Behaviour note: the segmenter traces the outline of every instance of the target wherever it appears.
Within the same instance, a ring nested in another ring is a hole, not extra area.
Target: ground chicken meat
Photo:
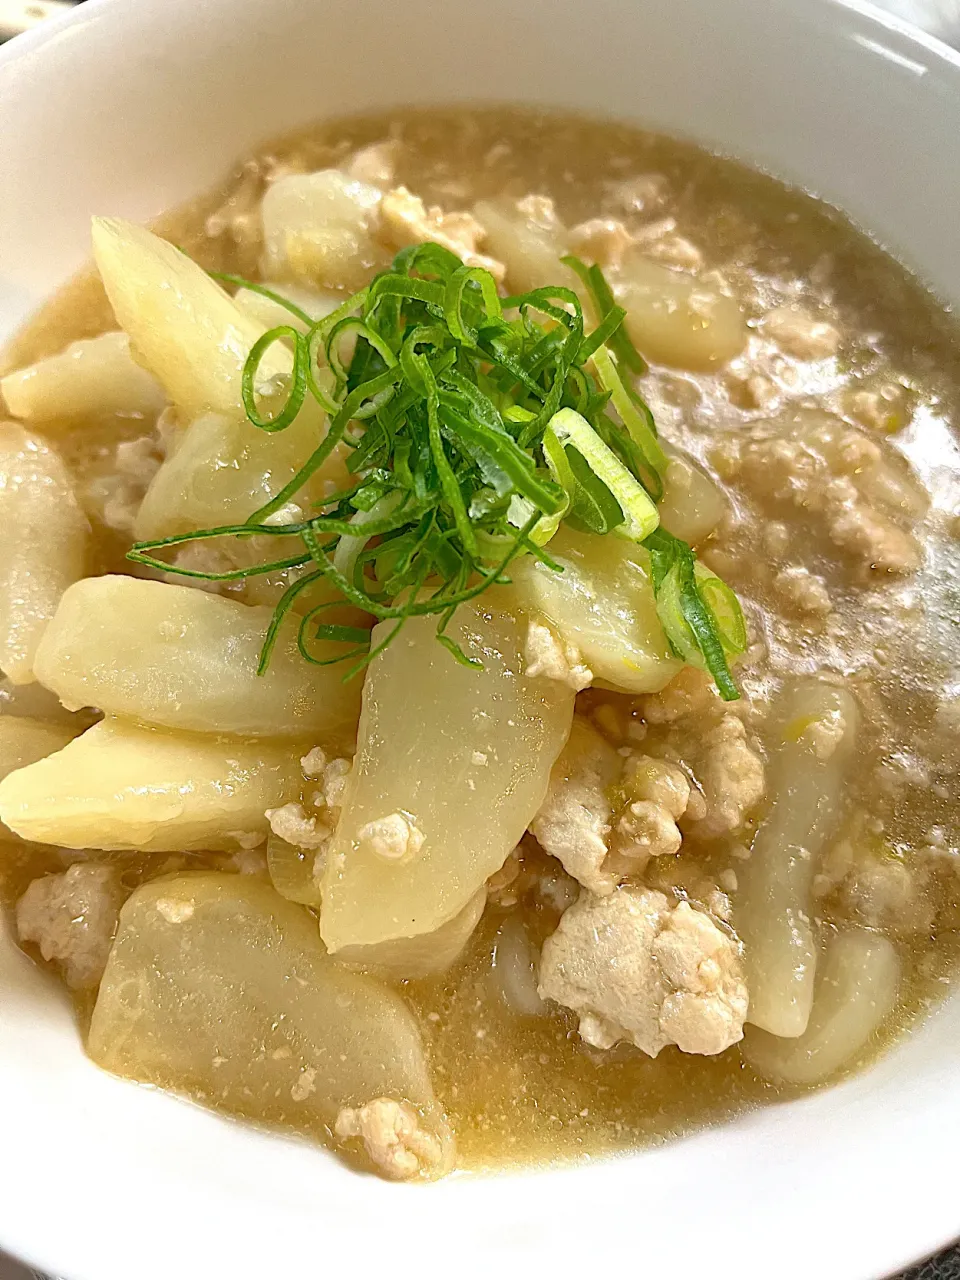
[[[764,507],[775,511],[785,508],[815,516],[832,544],[846,551],[865,569],[887,573],[909,573],[920,563],[920,548],[912,533],[897,522],[905,519],[914,520],[926,509],[926,495],[901,458],[891,452],[890,446],[834,418],[800,411],[788,425],[781,422],[760,423],[750,438],[729,437],[717,441],[711,457],[727,479],[735,480]]]
[[[445,213],[438,206],[426,207],[422,199],[409,191],[406,187],[401,186],[385,193],[380,206],[381,226],[386,237],[398,248],[410,244],[431,242],[436,243],[456,254],[466,265],[486,269],[500,282],[505,276],[504,264],[476,251],[486,234],[484,228],[471,213],[463,211]]]
[[[691,790],[689,779],[679,767],[667,761],[643,755],[630,757],[624,771],[623,788],[631,798],[616,823],[614,846],[621,858],[634,861],[640,870],[649,858],[674,854],[680,849],[682,837],[676,821],[687,811]]]
[[[802,361],[822,360],[836,355],[840,344],[840,332],[834,325],[813,315],[797,305],[788,305],[772,310],[765,318],[763,324],[764,333],[787,355]]]
[[[335,1134],[342,1140],[361,1139],[368,1155],[380,1174],[398,1180],[427,1178],[438,1172],[444,1161],[444,1145],[440,1138],[423,1127],[418,1112],[408,1104],[382,1096],[358,1108],[342,1107],[335,1122]]]
[[[823,616],[829,613],[832,607],[830,597],[823,579],[801,566],[789,566],[778,572],[774,578],[774,587],[778,592],[788,611],[801,615]]]
[[[737,829],[764,794],[765,778],[762,760],[749,742],[743,723],[735,715],[729,714],[723,717],[718,725],[704,735],[702,757],[696,773],[705,803],[705,809],[697,830],[704,835],[718,835]]]
[[[640,874],[651,858],[678,853],[682,838],[677,822],[693,799],[701,800],[682,768],[669,761],[614,748],[585,720],[576,716],[568,743],[553,769],[548,794],[530,829],[545,851],[558,860],[579,883],[599,896],[609,893],[626,878]]]
[[[642,718],[648,725],[667,726],[691,718],[702,723],[704,719],[715,717],[723,705],[710,678],[704,672],[692,667],[686,667],[658,693],[644,696],[639,703]]]
[[[556,211],[555,204],[552,198],[535,193],[531,193],[516,201],[516,210],[530,222],[544,229],[555,231],[562,231],[563,226]]]
[[[334,809],[341,807],[347,783],[352,767],[352,761],[346,758],[340,757],[330,761],[324,771],[322,788],[322,792],[325,802],[329,808]]]
[[[697,272],[703,268],[703,256],[698,247],[685,237],[677,233],[675,219],[665,218],[639,228],[636,233],[636,241],[639,252],[643,255],[671,267],[689,272]]]
[[[903,429],[911,418],[911,391],[902,382],[885,382],[873,388],[868,387],[850,391],[844,398],[844,410],[864,427],[886,434],[892,434]]]
[[[146,489],[162,463],[163,450],[156,434],[122,442],[115,447],[112,467],[104,473],[93,477],[85,486],[83,492],[84,505],[88,513],[107,528],[127,534],[132,532]]]
[[[657,173],[647,173],[607,184],[610,201],[629,214],[654,212],[666,206],[671,194],[670,183],[666,175]]]
[[[394,812],[366,823],[357,831],[357,838],[360,845],[379,857],[395,863],[407,863],[418,855],[424,843],[424,835],[409,816],[400,812]]]
[[[385,139],[361,149],[354,153],[346,167],[346,171],[349,177],[368,185],[383,188],[389,187],[393,182],[401,148],[399,141],[394,139]]]
[[[330,826],[318,814],[308,815],[303,805],[296,802],[291,802],[281,806],[267,810],[265,815],[274,834],[291,845],[304,850],[319,850],[328,844],[331,834]]]
[[[811,745],[818,760],[824,761],[829,760],[844,743],[849,729],[848,718],[838,706],[830,710],[825,710],[804,726],[797,736],[797,740]]]
[[[530,829],[546,852],[559,860],[566,871],[581,883],[598,894],[611,893],[618,879],[605,865],[608,853],[607,837],[610,831],[613,811],[608,791],[618,779],[621,767],[621,757],[585,720],[575,718],[569,741],[554,767],[547,795]]]
[[[872,857],[864,860],[852,872],[842,887],[841,900],[852,916],[867,927],[881,930],[886,933],[903,936],[928,933],[934,925],[935,907],[926,894],[930,871],[923,867],[910,867],[902,860],[892,857]]]
[[[530,620],[525,643],[525,674],[530,677],[542,676],[567,685],[578,692],[592,684],[593,672],[583,663],[581,654],[574,645],[563,643],[548,625]]]
[[[301,769],[306,779],[318,779],[322,785],[314,797],[314,805],[321,808],[325,805],[330,809],[337,809],[341,806],[347,782],[352,766],[351,760],[343,757],[329,758],[323,748],[315,747],[301,759]]]
[[[198,573],[222,574],[234,571],[238,565],[222,549],[193,540],[178,548],[173,557],[172,563],[178,568]],[[245,584],[241,581],[198,578],[171,571],[161,574],[163,580],[177,586],[188,585],[192,588],[202,590],[212,594],[240,594]]]
[[[687,271],[698,271],[703,265],[702,254],[689,240],[677,233],[674,218],[664,218],[629,229],[621,219],[597,217],[573,227],[569,234],[570,244],[576,254],[605,267],[620,268],[625,256],[635,250],[644,256]]]
[[[562,870],[556,862],[551,860],[549,865],[536,879],[533,889],[533,897],[538,906],[562,913],[574,904],[579,896],[580,888],[579,884]]]
[[[569,233],[569,240],[572,251],[592,263],[597,263],[604,267],[619,266],[625,253],[634,247],[634,238],[620,219],[597,217],[575,226]]]
[[[886,850],[878,840],[871,841],[857,835],[836,842],[825,852],[813,884],[815,895],[821,899],[830,897],[841,914],[868,928],[874,928],[895,936],[908,937],[929,932],[935,926],[936,906],[930,895],[932,872],[930,863],[915,857],[897,857]]]
[[[773,408],[780,396],[780,389],[771,377],[748,366],[740,367],[735,363],[724,379],[731,401],[740,408],[749,411],[765,411]]]
[[[268,875],[268,866],[265,848],[261,842],[260,846],[249,848],[241,848],[233,853],[224,856],[223,860],[224,864],[241,875],[264,876]]]
[[[327,763],[327,755],[322,747],[317,746],[313,748],[300,759],[301,771],[307,779],[322,779]]]
[[[301,802],[290,802],[265,812],[271,831],[282,840],[299,849],[316,852],[315,875],[319,878],[323,871],[324,861],[337,824],[344,791],[352,765],[350,760],[343,758],[330,759],[322,748],[316,747],[301,758],[301,769],[305,778],[318,780],[321,786],[312,796],[312,813]]]
[[[603,898],[584,891],[577,903],[562,915],[558,928],[543,945],[538,992],[578,1013],[580,1035],[588,1044],[605,1049],[628,1040],[653,1058],[670,1043],[687,1053],[718,1054],[741,1039],[748,1001],[738,946],[706,913],[657,891],[626,886]]]
[[[117,869],[97,863],[75,863],[65,873],[46,876],[31,883],[17,904],[16,923],[20,940],[37,944],[44,959],[55,962],[62,970],[69,986],[76,989],[96,988],[102,977],[116,929],[120,908],[126,896]]]
[[[914,537],[883,517],[873,513],[861,505],[851,503],[837,511],[829,520],[828,529],[831,537],[837,546],[849,551],[874,570],[899,574],[912,573],[920,564],[920,549]]]
[[[722,701],[708,676],[692,668],[686,668],[658,694],[645,696],[638,705],[643,720],[651,729],[652,749],[681,767],[693,785],[682,815],[681,828],[705,836],[717,836],[736,830],[751,815],[765,792],[765,771],[759,746],[743,722],[761,719],[765,712],[765,699],[741,698],[734,708]]]

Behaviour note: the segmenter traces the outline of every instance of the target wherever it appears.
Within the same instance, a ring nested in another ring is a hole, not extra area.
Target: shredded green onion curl
[[[457,605],[508,579],[509,565],[520,555],[533,555],[557,573],[563,569],[545,550],[560,525],[629,538],[647,548],[659,617],[676,656],[711,673],[723,698],[739,696],[728,663],[747,647],[742,611],[732,590],[699,563],[690,547],[658,526],[667,460],[652,414],[633,382],[648,369],[624,328],[624,314],[601,270],[570,256],[562,260],[580,279],[597,323],[589,332],[578,293],[559,285],[501,299],[491,273],[464,265],[450,250],[430,243],[407,247],[365,288],[316,322],[281,294],[237,276],[217,274],[217,280],[264,294],[308,328],[279,323],[256,340],[242,372],[242,401],[250,423],[269,434],[288,429],[312,399],[329,420],[323,440],[288,483],[244,522],[135,544],[130,560],[189,578],[225,582],[284,572],[291,578],[273,613],[258,667],[266,671],[283,621],[310,589],[326,582],[336,596],[299,613],[297,644],[305,660],[320,665],[345,662],[350,679],[393,639],[411,616],[436,616],[438,640],[459,663],[476,666],[445,632]],[[290,553],[247,567],[211,573],[170,563],[162,554],[186,542],[254,536],[286,539]],[[366,627],[324,620],[328,610],[346,604],[392,624],[373,650]],[[292,349],[292,372],[282,385],[258,377],[265,355],[276,342]],[[316,478],[339,447],[352,483],[326,494]],[[272,518],[293,502],[303,518],[279,525]]]

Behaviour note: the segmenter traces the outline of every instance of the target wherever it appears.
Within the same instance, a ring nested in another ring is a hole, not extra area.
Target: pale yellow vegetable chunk
[[[143,540],[165,537],[206,528],[242,523],[276,495],[294,476],[322,441],[324,432],[317,406],[307,405],[288,430],[272,434],[258,429],[248,421],[216,414],[203,414],[186,427],[147,489],[133,528],[137,538]],[[335,489],[345,474],[342,450],[334,454],[297,498],[308,506],[311,500],[323,496],[325,484]],[[279,544],[271,543],[270,550],[277,553]]]
[[[9,715],[0,715],[0,779],[17,769],[30,765],[60,750],[76,736],[75,732],[67,725],[32,718]]]
[[[395,938],[378,944],[342,947],[337,953],[338,961],[392,980],[417,979],[444,972],[450,968],[463,952],[481,918],[486,902],[487,892],[485,886],[450,920],[432,932],[405,938]]]
[[[272,183],[261,202],[264,234],[263,274],[269,278],[300,281],[329,288],[360,289],[389,258],[389,253],[374,240],[381,190],[351,178],[336,168],[305,174],[290,175]]]
[[[273,611],[267,607],[247,605],[189,587],[116,575],[82,580],[66,592],[36,655],[38,677],[70,710],[93,705],[112,715],[177,729],[262,737],[311,737],[333,747],[352,744],[359,714],[360,679],[344,684],[340,667],[310,665],[297,651],[295,625],[284,628],[265,673],[257,676],[257,664]]]
[[[804,1085],[816,1085],[857,1059],[896,1003],[902,965],[890,940],[863,929],[850,929],[834,935],[828,943],[818,970],[813,1004],[807,1028],[799,1038],[784,1039],[753,1028],[747,1032],[744,1049],[746,1058],[757,1072],[773,1081]]]
[[[313,873],[318,860],[318,853],[316,849],[306,850],[290,843],[271,831],[268,837],[266,851],[268,872],[273,886],[281,896],[293,902],[319,907],[321,900],[319,877]],[[320,860],[325,855],[321,851]]]
[[[147,490],[134,532],[141,539],[158,538],[209,526],[241,523],[285,486],[324,438],[323,411],[310,395],[290,427],[277,433],[262,431],[246,419],[241,393],[242,371],[254,342],[267,330],[186,255],[147,230],[116,219],[97,219],[93,225],[93,248],[115,314],[149,369],[153,370],[189,424]],[[294,355],[283,342],[274,342],[263,354],[255,378],[260,410],[267,417],[283,408]],[[343,463],[335,457],[303,495],[303,500],[319,497],[328,483],[336,484]]]
[[[632,253],[625,258],[619,275],[611,279],[617,300],[627,311],[626,326],[630,336],[641,353],[652,361],[695,371],[710,370],[738,355],[746,345],[747,333],[744,315],[736,299],[716,284],[706,282]]]
[[[307,324],[278,302],[252,289],[240,288],[235,295],[235,301],[244,311],[262,324],[265,330],[281,325],[289,325],[303,333],[307,333]],[[288,283],[265,282],[265,287],[292,302],[314,320],[324,317],[337,308],[344,300],[343,296],[330,292],[320,292]]]
[[[546,619],[565,642],[579,649],[583,663],[593,672],[594,682],[637,693],[660,691],[679,671],[683,664],[671,654],[656,611],[646,552],[626,539],[578,532],[563,526],[549,544],[549,554],[565,568],[560,574],[528,556],[510,568],[519,601],[530,617]]]
[[[129,417],[154,418],[163,408],[167,400],[157,380],[131,358],[129,338],[124,332],[108,332],[97,337],[72,343],[63,351],[0,379],[0,391],[11,415],[28,422],[45,422],[95,414],[114,414]]]
[[[560,258],[569,251],[566,230],[557,218],[550,201],[534,196],[519,202],[504,200],[483,201],[475,207],[474,213],[486,232],[484,251],[505,265],[509,287],[518,292],[556,285],[574,289],[579,289],[578,277],[560,262]]]
[[[16,771],[0,782],[0,820],[25,839],[72,848],[159,851],[199,849],[227,850],[248,847],[267,835],[266,811],[299,796],[302,782],[299,763],[305,744],[168,732],[108,718],[97,724],[55,754]]]
[[[324,953],[314,920],[304,909],[282,899],[270,886],[251,877],[201,872],[163,879],[137,888],[124,907],[91,1022],[87,1046],[92,1060],[113,1073],[190,1094],[221,1110],[289,1126],[327,1141],[342,1108],[385,1098],[411,1103],[437,1141],[437,1163],[420,1165],[420,1176],[438,1176],[453,1164],[453,1144],[434,1095],[417,1025],[401,998],[374,979],[344,970]]]
[[[95,259],[116,318],[145,364],[164,386],[171,400],[189,418],[210,410],[242,418],[241,373],[250,350],[265,328],[245,312],[206,272],[178,249],[146,229],[118,218],[95,218],[92,231]],[[279,344],[272,345],[259,366],[259,381],[288,376],[292,370],[292,353]]]
[[[538,992],[539,949],[532,941],[526,920],[519,912],[509,912],[494,936],[491,968],[488,976],[489,984],[499,998],[515,1013],[525,1017],[545,1017],[550,1015],[550,1006]]]
[[[70,477],[58,455],[17,423],[0,423],[0,669],[16,685],[33,681],[33,662],[38,642],[65,589],[83,575],[90,527],[75,497]]]
[[[551,768],[570,731],[574,692],[558,682],[524,677],[524,625],[507,593],[487,592],[477,602],[459,607],[446,632],[468,656],[484,662],[482,671],[461,666],[435,639],[436,618],[414,619],[372,663],[365,682],[358,748],[324,879],[321,931],[330,951],[433,932],[461,911],[512,850],[543,801]],[[373,630],[377,643],[387,623]]]
[[[718,525],[726,513],[728,504],[717,484],[694,463],[685,458],[675,455],[670,458],[663,479],[664,491],[658,507],[661,526],[674,535],[694,546],[707,537]]]
[[[64,708],[57,697],[35,681],[26,685],[15,685],[7,677],[0,675],[0,714],[39,720],[47,722],[72,726],[77,718]]]
[[[263,324],[266,330],[282,325],[291,326],[303,334],[311,327],[281,304],[252,289],[240,288],[234,297],[240,307]],[[314,320],[326,317],[339,307],[346,300],[343,294],[313,289],[286,282],[271,282],[266,286],[278,295],[291,301]],[[349,363],[356,343],[356,333],[346,333],[338,341],[338,351],[340,358],[345,364]],[[318,344],[313,356],[322,367],[317,378],[322,384],[327,377],[328,385],[332,388],[332,374],[328,374],[325,367],[325,353],[322,344]],[[286,335],[282,341],[292,346],[290,336]]]
[[[735,924],[744,945],[744,961],[750,998],[748,1021],[778,1036],[797,1037],[805,1032],[813,1005],[817,950],[813,929],[813,879],[821,849],[839,822],[845,777],[855,748],[859,716],[856,700],[844,689],[813,678],[800,681],[786,696],[779,745],[769,768],[774,802],[760,827],[740,877]]]
[[[278,433],[263,432],[247,420],[241,396],[241,374],[251,348],[266,330],[200,268],[173,246],[144,229],[114,218],[94,221],[94,245],[98,265],[117,318],[143,360],[161,382],[189,425],[150,485],[134,529],[138,538],[162,537],[203,527],[242,522],[284,487],[322,440],[322,412],[310,396],[293,425]],[[258,367],[256,390],[264,393],[259,410],[266,415],[279,411],[293,366],[292,352],[280,341],[266,350]]]

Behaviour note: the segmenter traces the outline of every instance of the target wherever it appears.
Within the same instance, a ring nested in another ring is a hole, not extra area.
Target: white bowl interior
[[[844,208],[954,302],[960,302],[960,59],[867,10],[827,0],[549,0],[467,2],[311,0],[92,0],[66,21],[0,51],[0,334],[7,333],[88,255],[88,216],[102,211],[145,219],[205,188],[256,142],[317,117],[404,103],[516,100],[620,117],[689,136],[809,187]],[[0,1083],[5,1155],[0,1164],[0,1245],[72,1280],[161,1280],[226,1275],[242,1280],[343,1266],[362,1276],[388,1268],[400,1280],[437,1264],[471,1277],[499,1264],[563,1269],[623,1262],[692,1275],[707,1261],[715,1280],[766,1275],[867,1280],[895,1269],[960,1232],[952,1153],[960,1139],[960,1085],[954,1067],[960,1001],[951,1002],[872,1071],[835,1089],[626,1160],[491,1179],[455,1179],[429,1189],[396,1187],[351,1175],[321,1151],[219,1119],[158,1093],[115,1081],[85,1062],[67,1003],[4,936],[0,941]]]

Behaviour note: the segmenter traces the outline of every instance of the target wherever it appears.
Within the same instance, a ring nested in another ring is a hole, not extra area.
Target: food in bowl
[[[105,217],[93,225],[97,274],[71,284],[11,345],[2,382],[0,615],[3,883],[23,945],[58,969],[74,994],[89,1056],[108,1070],[319,1139],[375,1172],[399,1179],[630,1148],[822,1083],[865,1063],[945,988],[956,962],[958,818],[950,784],[957,712],[953,651],[958,462],[952,435],[960,378],[953,321],[908,274],[833,210],[725,159],[629,128],[521,111],[456,110],[335,121],[245,162],[224,189],[151,231]]]

